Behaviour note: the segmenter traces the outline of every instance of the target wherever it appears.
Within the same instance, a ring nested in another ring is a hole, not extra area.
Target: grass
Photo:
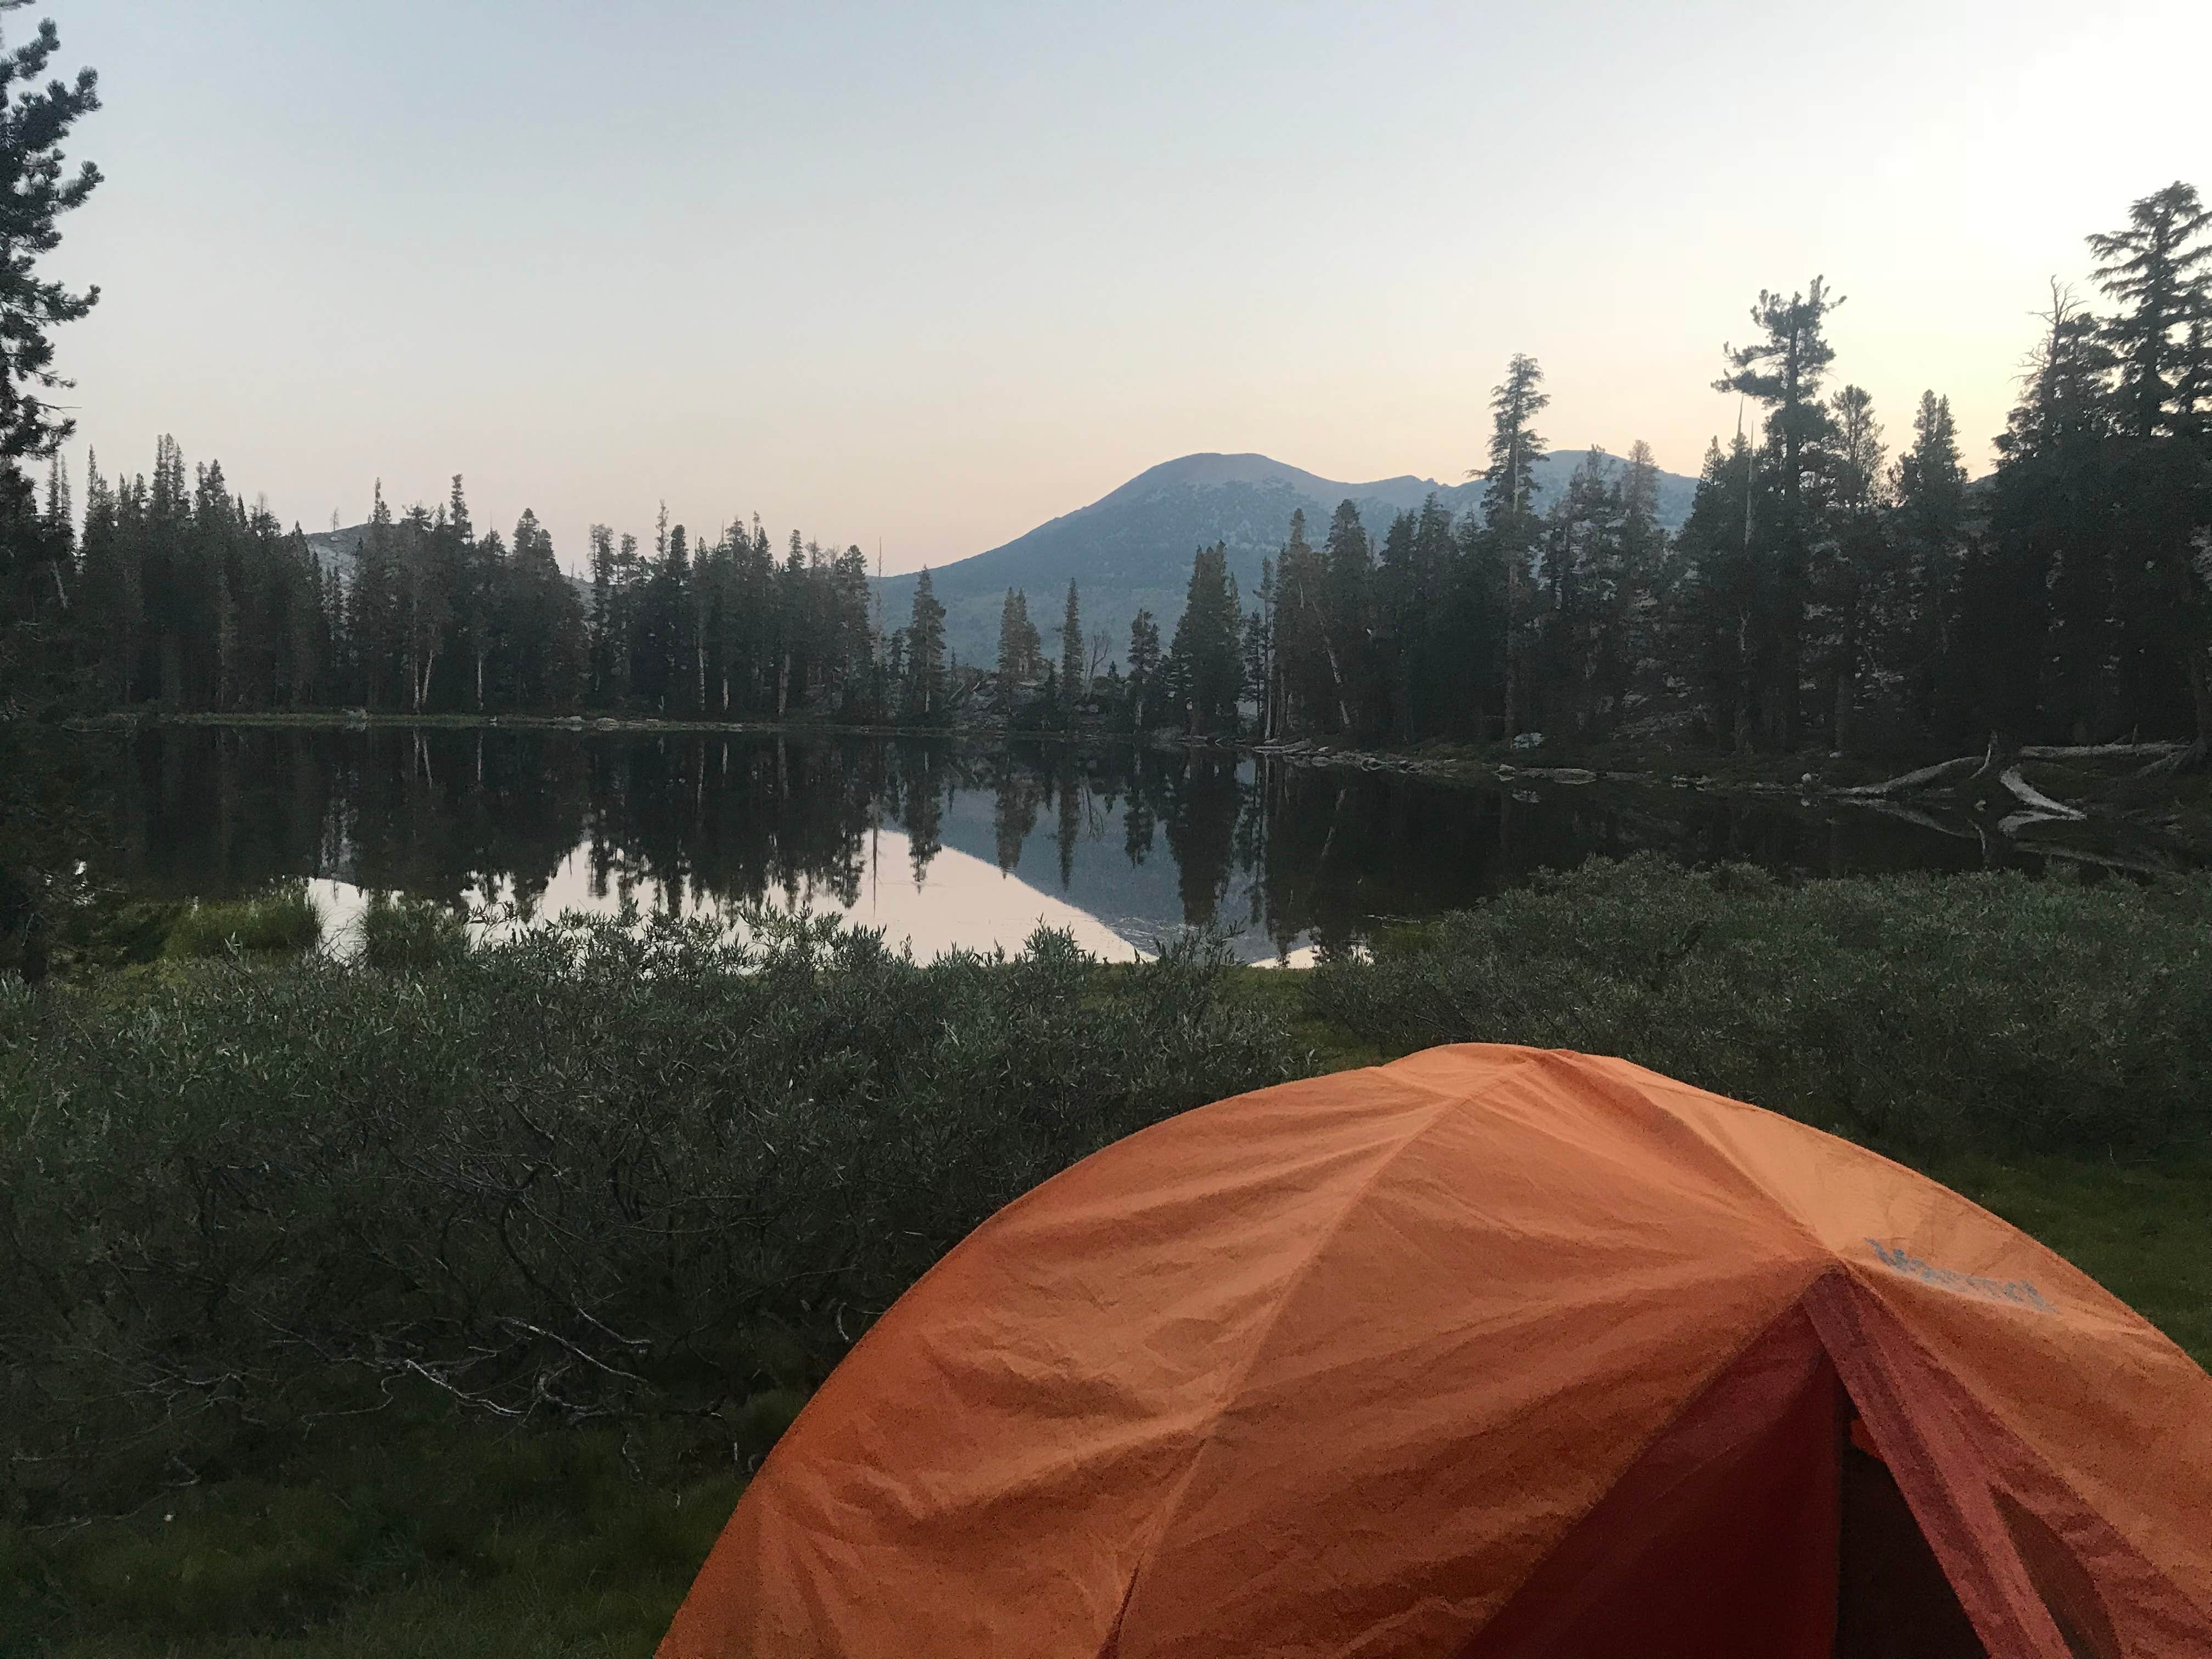
[[[323,918],[302,884],[283,884],[261,895],[240,900],[202,902],[180,909],[168,926],[162,954],[173,958],[206,958],[246,952],[266,953],[296,952],[312,948],[322,937]]]
[[[61,1530],[0,1529],[0,1632],[1,1652],[37,1652],[74,1659],[335,1659],[336,1656],[636,1655],[649,1652],[743,1486],[744,1468],[790,1413],[786,1401],[749,1443],[714,1447],[648,1425],[514,1431],[434,1412],[348,1420],[266,1474],[169,1492],[129,1516]]]
[[[465,960],[468,946],[467,921],[462,913],[438,902],[378,891],[371,894],[359,921],[362,965],[373,969],[422,972],[459,967]]]
[[[1046,940],[1024,959],[916,964],[811,933],[740,963],[678,930],[629,945],[607,928],[454,952],[446,921],[399,914],[376,963],[200,962],[185,972],[33,1000],[0,988],[0,1194],[46,1255],[0,1278],[0,1374],[15,1377],[9,1431],[24,1448],[44,1384],[70,1383],[31,1287],[58,1273],[81,1305],[125,1266],[118,1241],[157,1248],[130,1272],[157,1313],[163,1262],[200,1295],[216,1271],[252,1321],[273,1310],[324,1344],[375,1331],[495,1403],[578,1386],[540,1352],[516,1350],[513,1373],[465,1371],[405,1322],[434,1316],[477,1342],[508,1315],[545,1320],[531,1274],[621,1328],[650,1388],[570,1395],[573,1419],[512,1425],[360,1361],[332,1366],[229,1336],[199,1356],[283,1386],[199,1401],[178,1422],[132,1419],[133,1446],[69,1494],[1,1492],[0,1658],[273,1659],[648,1654],[753,1466],[848,1334],[831,1310],[874,1307],[994,1204],[1093,1146],[1166,1111],[1286,1075],[1375,1063],[1439,1040],[1529,1040],[1624,1053],[1874,1142],[2043,1239],[2163,1328],[2201,1363],[2212,1361],[2212,1168],[2200,1116],[2203,893],[1965,879],[1783,887],[1741,872],[1688,875],[1638,862],[1597,869],[1443,923],[1386,932],[1370,960],[1304,975],[1195,962],[1103,968]],[[557,1230],[516,1237],[530,1273],[515,1278],[500,1250],[444,1257],[468,1293],[441,1304],[416,1248],[477,1186],[510,1194],[521,1181]],[[684,1239],[730,1228],[649,1225],[726,1188],[770,1222],[735,1255],[685,1258]],[[191,1303],[173,1324],[98,1326],[82,1364],[150,1334],[158,1354],[189,1351],[223,1319]],[[842,1259],[842,1285],[775,1304],[764,1289],[857,1244],[915,1233],[911,1248]],[[730,1352],[649,1346],[712,1308],[750,1307]],[[561,1228],[594,1240],[605,1276],[553,1249]],[[412,1279],[329,1279],[366,1252]],[[655,1190],[641,1176],[658,1137],[682,1183]],[[136,1387],[143,1376],[89,1370],[76,1383]],[[101,1428],[91,1409],[68,1422],[74,1437]]]
[[[1911,1160],[1924,1172],[1967,1196],[2064,1256],[2148,1319],[2204,1367],[2212,1368],[2212,1158],[2200,1154],[2147,1160],[2045,1154],[2004,1159],[1981,1153],[1954,1153]]]

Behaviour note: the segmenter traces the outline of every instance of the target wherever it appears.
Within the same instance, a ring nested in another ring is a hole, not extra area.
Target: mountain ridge
[[[1293,512],[1306,513],[1309,538],[1319,544],[1340,502],[1350,500],[1377,546],[1396,513],[1418,510],[1432,495],[1455,517],[1479,507],[1484,485],[1480,478],[1449,484],[1409,473],[1362,483],[1332,480],[1254,452],[1195,452],[1150,466],[1092,501],[1043,522],[1000,546],[932,568],[933,588],[946,609],[947,644],[963,663],[994,664],[1004,592],[1011,586],[1027,592],[1033,622],[1049,635],[1055,626],[1069,578],[1077,580],[1085,635],[1104,630],[1115,660],[1125,654],[1130,622],[1140,609],[1152,611],[1167,641],[1181,612],[1193,550],[1218,541],[1227,545],[1231,571],[1248,599],[1258,583],[1261,564],[1286,540]],[[324,567],[349,574],[367,525],[307,533],[306,540]],[[1556,450],[1531,471],[1539,505],[1555,500],[1589,451]],[[1661,471],[1657,515],[1662,528],[1679,528],[1695,493],[1695,479]],[[883,578],[879,586],[887,628],[904,624],[918,572]],[[573,573],[569,580],[588,600],[588,582]],[[1611,467],[1626,463],[1607,453]]]
[[[1068,580],[1076,580],[1085,633],[1107,632],[1111,657],[1124,653],[1130,621],[1140,609],[1152,611],[1167,636],[1181,611],[1192,553],[1197,546],[1225,544],[1231,573],[1248,596],[1259,580],[1260,565],[1286,540],[1292,513],[1304,511],[1310,539],[1319,544],[1339,503],[1352,501],[1371,540],[1379,544],[1395,514],[1419,509],[1431,495],[1455,517],[1480,505],[1482,479],[1449,484],[1410,474],[1361,483],[1331,480],[1256,453],[1196,452],[1150,467],[1090,503],[1045,521],[1006,544],[931,569],[933,592],[946,609],[947,645],[963,663],[994,661],[1000,609],[1008,586],[1027,592],[1032,620],[1045,629],[1058,614]],[[1539,503],[1554,499],[1589,451],[1556,450],[1531,471]],[[1671,531],[1686,517],[1697,480],[1662,471],[1658,521]],[[880,588],[887,627],[901,626],[909,609],[918,571],[884,578]],[[1626,464],[1608,453],[1611,468]]]

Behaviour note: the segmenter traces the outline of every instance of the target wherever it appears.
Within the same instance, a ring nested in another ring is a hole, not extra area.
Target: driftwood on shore
[[[2134,742],[2084,745],[2024,745],[2015,752],[2023,759],[2046,760],[2141,757],[2162,757],[2185,751],[2190,745],[2182,742],[2162,741],[2146,743]]]
[[[2084,810],[2048,795],[2026,780],[2020,763],[2027,760],[2081,760],[2149,757],[2155,764],[2169,764],[2187,745],[2171,743],[2118,743],[2079,745],[2011,745],[1994,733],[1984,754],[1962,756],[1912,770],[1881,782],[1835,791],[1839,798],[1893,805],[1903,799],[1936,794],[1976,795],[1972,803],[1977,812],[1996,817],[1998,790],[2021,807],[1996,819],[1996,829],[2009,838],[2039,823],[2081,823],[2089,816]]]
[[[1880,782],[1843,788],[1833,793],[1844,797],[1887,799],[1933,788],[1954,778],[1993,777],[2029,805],[2074,817],[2083,814],[2033,790],[2021,779],[2015,761],[2123,758],[2137,757],[2165,760],[2187,749],[2187,744],[2171,742],[2107,744],[2083,745],[2025,745],[2011,750],[1993,736],[1988,750],[1981,756],[1966,755],[1925,766]]]
[[[1968,755],[1923,767],[1878,783],[1842,788],[1835,792],[1842,796],[1887,799],[1933,787],[1953,777],[1974,773],[1982,764],[1982,757]]]
[[[2039,818],[2054,818],[2079,822],[2087,817],[2084,811],[2045,795],[2026,781],[2019,766],[2006,768],[2000,775],[1999,781],[2007,790],[2030,809],[2027,817],[2031,822]]]

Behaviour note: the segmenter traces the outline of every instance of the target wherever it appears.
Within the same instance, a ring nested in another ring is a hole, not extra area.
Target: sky
[[[12,41],[40,14],[60,26],[63,65],[95,65],[105,103],[71,144],[107,176],[48,268],[104,291],[94,313],[61,336],[81,424],[71,469],[148,470],[159,433],[309,530],[364,519],[377,480],[395,505],[441,499],[460,472],[479,527],[535,509],[574,568],[594,521],[649,536],[659,506],[696,531],[757,514],[780,545],[791,530],[906,569],[985,551],[1183,453],[1257,451],[1334,479],[1462,476],[1483,456],[1489,391],[1516,350],[1540,359],[1553,399],[1542,429],[1559,447],[1649,441],[1663,467],[1691,473],[1737,409],[1710,388],[1758,293],[1825,276],[1848,301],[1832,322],[1837,377],[1867,386],[1897,447],[1925,387],[1950,397],[1974,470],[1985,466],[2052,277],[2086,279],[2085,234],[2123,223],[2129,202],[2181,177],[2212,192],[2203,65],[2212,59],[2212,6],[2197,0],[1636,3],[908,5],[380,0],[377,5],[54,0],[3,22]]]

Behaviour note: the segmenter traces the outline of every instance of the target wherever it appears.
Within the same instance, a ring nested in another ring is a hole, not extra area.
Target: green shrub
[[[179,911],[169,926],[162,953],[173,958],[205,958],[247,952],[299,952],[313,947],[322,934],[323,917],[302,884],[283,884],[262,895],[240,900],[201,902]]]
[[[2212,1118],[2212,883],[2200,878],[2158,886],[1999,874],[1844,879],[1785,885],[1747,866],[1690,872],[1645,855],[1620,863],[1599,863],[1426,927],[1384,933],[1366,959],[1324,962],[1309,982],[1313,1005],[1389,1051],[1462,1041],[1511,1042],[1620,1055],[1691,1082],[1882,1145],[1921,1149],[2144,1149],[2203,1137]]]
[[[570,919],[450,952],[435,969],[398,974],[315,953],[274,972],[218,964],[118,997],[0,990],[0,1511],[40,1516],[258,1466],[288,1433],[399,1382],[428,1383],[483,1411],[553,1419],[668,1412],[727,1422],[730,1443],[757,1455],[786,1410],[896,1294],[990,1212],[1095,1148],[1175,1111],[1291,1075],[1297,1064],[1279,1017],[1232,1000],[1223,957],[1197,942],[1109,975],[1061,934],[1041,933],[1016,957],[957,955],[924,964],[828,922],[761,915],[738,942],[709,924]]]
[[[431,901],[378,892],[371,895],[360,919],[361,960],[364,966],[382,970],[420,973],[459,965],[469,951],[466,915],[452,907]]]

